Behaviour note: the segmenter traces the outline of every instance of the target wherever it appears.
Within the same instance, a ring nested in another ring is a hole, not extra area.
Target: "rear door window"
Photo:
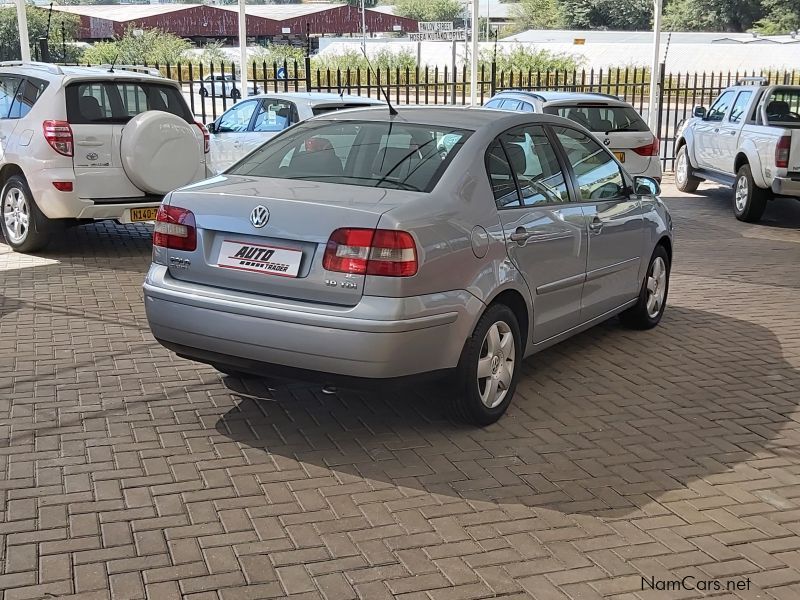
[[[567,105],[545,106],[544,113],[565,117],[580,124],[593,132],[645,132],[650,131],[641,117],[632,107],[624,106],[611,106],[603,104],[593,105],[582,103],[577,103],[573,105]]]
[[[626,184],[618,164],[614,159],[599,143],[578,131],[567,127],[554,127],[553,129],[567,156],[568,160],[572,167],[580,192],[582,201],[597,201],[622,197],[625,193]]]
[[[744,91],[739,94],[731,110],[729,117],[729,121],[732,123],[736,123],[740,122],[749,103],[753,93],[749,91]]]
[[[27,115],[46,87],[48,83],[39,79],[26,78],[20,83],[10,109],[9,118],[21,118]]]
[[[67,113],[69,122],[75,124],[127,123],[131,119],[141,113],[150,110],[159,110],[173,114],[189,122],[193,122],[190,112],[179,90],[172,86],[146,82],[92,81],[69,84],[66,89]]]

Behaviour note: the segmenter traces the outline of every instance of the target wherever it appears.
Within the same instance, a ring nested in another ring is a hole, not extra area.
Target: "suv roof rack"
[[[24,66],[44,70],[54,74],[63,74],[63,71],[60,66],[50,63],[32,61],[12,60],[0,62],[0,67],[7,67]]]
[[[744,85],[754,85],[765,86],[769,85],[769,80],[767,77],[759,76],[750,76],[746,77],[743,77],[737,80],[736,84],[737,86]]]
[[[158,69],[134,65],[124,65],[101,64],[93,67],[106,70],[108,71],[119,70],[139,73],[157,77],[163,77],[161,73]]]

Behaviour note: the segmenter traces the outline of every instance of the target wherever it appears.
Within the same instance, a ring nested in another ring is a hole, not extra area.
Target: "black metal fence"
[[[254,83],[260,92],[274,93],[300,91],[335,92],[383,99],[384,90],[396,105],[466,105],[470,99],[469,70],[464,66],[455,70],[444,67],[414,67],[383,69],[314,69],[310,58],[301,61],[267,64],[248,64],[248,77],[251,87]],[[649,110],[650,70],[638,67],[565,71],[509,70],[499,69],[496,63],[480,64],[478,75],[477,100],[482,104],[498,91],[514,89],[527,90],[589,92],[609,94],[627,101],[647,119]],[[694,106],[707,105],[724,89],[746,76],[764,76],[770,83],[800,84],[800,71],[782,71],[707,73],[664,73],[663,64],[657,85],[657,135],[661,143],[661,156],[664,167],[670,170],[674,161],[675,132],[682,121],[690,116]],[[154,65],[164,76],[178,81],[182,86],[193,113],[204,122],[211,122],[241,98],[235,65],[231,63],[206,64],[188,64]],[[227,77],[231,84],[228,93],[221,94],[217,86],[210,85],[209,77]]]

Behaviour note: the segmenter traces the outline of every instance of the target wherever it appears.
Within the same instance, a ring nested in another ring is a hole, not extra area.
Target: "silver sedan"
[[[153,262],[144,285],[146,311],[154,337],[183,357],[215,365],[219,370],[315,380],[337,384],[415,380],[423,376],[450,376],[455,414],[473,424],[484,425],[497,421],[512,400],[524,358],[616,315],[628,326],[645,330],[658,324],[665,309],[673,247],[671,219],[653,179],[629,176],[610,152],[580,125],[556,116],[461,108],[404,108],[394,117],[383,107],[330,114],[301,123],[274,138],[223,175],[176,191],[164,199],[155,228]]]

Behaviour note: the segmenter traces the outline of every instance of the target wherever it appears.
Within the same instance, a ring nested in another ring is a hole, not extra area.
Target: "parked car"
[[[753,222],[760,220],[768,201],[776,195],[800,198],[800,86],[780,85],[767,85],[767,80],[762,78],[745,78],[722,92],[707,111],[704,107],[695,107],[692,118],[685,121],[679,128],[676,135],[676,185],[679,190],[690,193],[695,191],[704,179],[733,187],[733,212],[739,220]]]
[[[511,90],[498,93],[485,103],[485,107],[506,110],[552,114],[570,119],[584,126],[608,147],[631,175],[652,177],[660,182],[662,177],[662,168],[659,154],[660,146],[658,137],[652,133],[647,125],[633,106],[615,96],[595,93],[585,93]]]
[[[227,97],[236,100],[241,98],[241,82],[232,74],[212,74],[203,78],[199,88],[199,94],[203,97],[214,97],[218,98]],[[255,82],[250,82],[248,86],[248,97],[260,93],[260,88]]]
[[[211,134],[210,147],[210,168],[213,173],[221,172],[278,133],[292,125],[318,115],[349,108],[382,105],[380,100],[331,93],[295,92],[267,94],[254,97],[238,103],[229,109],[207,127]]]
[[[203,125],[195,121],[177,83],[148,73],[117,66],[112,68],[62,67],[45,63],[0,62],[0,143],[1,225],[6,242],[16,251],[29,252],[45,247],[53,231],[65,223],[112,219],[125,223],[154,220],[162,197],[170,190],[205,178],[208,135]]]
[[[508,407],[521,373],[521,359],[618,314],[629,326],[645,329],[657,325],[665,309],[672,252],[672,221],[654,179],[628,175],[610,151],[576,123],[552,115],[509,113],[469,108],[404,108],[392,119],[384,108],[357,109],[329,114],[301,123],[263,145],[223,175],[172,193],[164,200],[155,226],[153,262],[144,284],[146,314],[154,337],[180,356],[215,365],[220,371],[319,379],[333,384],[365,379],[382,382],[453,373],[451,392],[457,415],[480,426],[496,421]]]

